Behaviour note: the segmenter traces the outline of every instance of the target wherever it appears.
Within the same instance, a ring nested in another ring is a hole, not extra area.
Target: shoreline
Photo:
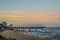
[[[51,40],[48,38],[42,38],[29,35],[24,34],[24,32],[22,31],[10,30],[6,30],[0,33],[0,35],[2,35],[3,37],[10,38],[15,38],[17,40]]]

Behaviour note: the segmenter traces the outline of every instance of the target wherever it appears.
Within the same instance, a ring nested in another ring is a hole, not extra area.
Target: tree
[[[2,29],[3,25],[1,23],[0,25],[0,29]]]
[[[7,27],[7,22],[2,21],[4,22],[1,23],[3,27]]]

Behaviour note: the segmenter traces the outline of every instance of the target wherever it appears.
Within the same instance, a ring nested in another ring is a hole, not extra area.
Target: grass
[[[3,37],[3,36],[0,35],[0,40],[8,40],[8,39]]]
[[[0,35],[0,40],[17,40],[13,38],[10,38],[8,39]]]

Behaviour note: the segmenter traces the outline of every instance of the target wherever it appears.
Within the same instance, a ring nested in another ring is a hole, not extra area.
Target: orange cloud
[[[13,23],[13,22],[17,23],[15,22],[19,23],[17,22],[26,23],[46,23],[46,22],[50,23],[53,22],[51,23],[56,22],[60,22],[60,14],[53,14],[45,13],[33,12],[31,13],[23,11],[14,11],[17,13],[13,14],[0,14],[0,18],[3,17],[4,17],[8,19],[6,20]],[[3,19],[4,19],[5,18],[3,18]]]
[[[60,16],[52,14],[46,15],[42,14],[45,16],[37,16],[39,15],[31,16],[27,16],[15,17],[8,18],[9,20],[13,22],[13,21],[16,22],[20,22],[18,21],[23,22],[42,22],[40,23],[49,22],[59,22],[60,20]],[[41,15],[41,14],[40,13],[40,15]],[[53,15],[54,15],[54,16],[53,17]]]

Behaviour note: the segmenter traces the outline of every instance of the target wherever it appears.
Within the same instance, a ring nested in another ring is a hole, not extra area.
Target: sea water
[[[37,29],[37,31],[33,32],[27,32],[27,34],[34,36],[40,37],[43,38],[50,38],[55,37],[56,38],[60,38],[60,29],[58,28],[47,28],[44,30]]]

